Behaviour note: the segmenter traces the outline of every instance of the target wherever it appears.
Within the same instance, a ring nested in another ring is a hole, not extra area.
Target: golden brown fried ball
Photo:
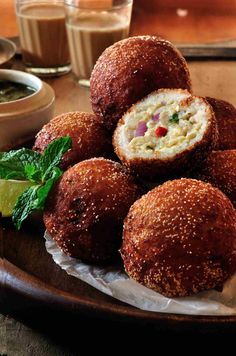
[[[49,143],[58,138],[64,136],[70,136],[72,140],[72,149],[65,153],[62,159],[61,167],[65,169],[70,166],[83,160],[100,156],[107,156],[111,151],[111,140],[107,131],[98,118],[93,113],[77,112],[70,112],[59,115],[46,124],[37,135],[33,149],[41,153],[42,153]]]
[[[202,165],[195,175],[196,178],[212,184],[214,186],[218,188],[225,194],[226,194],[236,209],[236,150],[226,150],[224,151],[215,151],[211,153],[203,163]]]
[[[177,49],[169,42],[154,36],[137,36],[122,40],[114,44],[105,50],[98,60],[93,70],[90,81],[91,97],[92,108],[97,115],[101,117],[105,125],[110,129],[114,129],[118,121],[127,109],[133,104],[154,90],[161,88],[179,88],[191,90],[190,74],[185,60]]]
[[[79,163],[68,169],[54,188],[48,199],[44,214],[44,220],[46,228],[61,249],[67,254],[85,261],[95,263],[99,263],[110,260],[117,252],[121,244],[121,240],[123,220],[127,214],[130,207],[139,196],[139,189],[125,168],[118,163],[102,158],[94,158]]]
[[[187,90],[177,89],[160,89],[151,93],[132,106],[123,116],[119,121],[113,136],[113,144],[116,154],[122,162],[132,170],[132,172],[147,180],[155,180],[169,177],[174,175],[179,176],[189,170],[200,164],[203,159],[215,148],[218,138],[218,131],[215,116],[211,106],[204,98],[191,95]],[[164,130],[164,134],[159,130]]]
[[[206,183],[197,180],[183,179],[169,181],[147,193],[132,205],[125,221],[123,235],[123,242],[121,253],[126,271],[130,277],[142,284],[168,297],[186,296],[213,288],[221,288],[226,280],[236,272],[236,212],[228,198],[219,190]]]
[[[215,114],[219,130],[219,136],[218,149],[221,150],[236,149],[236,108],[231,104],[223,100],[207,97],[207,101],[209,102],[213,109]]]

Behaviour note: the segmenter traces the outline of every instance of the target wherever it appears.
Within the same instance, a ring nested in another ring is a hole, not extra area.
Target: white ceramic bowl
[[[53,89],[47,84],[35,76],[21,71],[0,69],[0,80],[6,80],[21,83],[29,86],[35,89],[34,93],[24,98],[4,103],[0,103],[0,151],[10,149],[23,143],[33,138],[35,135],[42,127],[46,123],[53,117],[55,96]]]

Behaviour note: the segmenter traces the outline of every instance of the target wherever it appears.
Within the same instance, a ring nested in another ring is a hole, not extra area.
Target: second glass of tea
[[[98,58],[107,47],[120,40],[128,37],[129,33],[130,24],[133,0],[66,0],[64,1],[66,13],[66,24],[72,68],[72,71],[75,79],[80,85],[89,86],[89,81],[92,70]]]

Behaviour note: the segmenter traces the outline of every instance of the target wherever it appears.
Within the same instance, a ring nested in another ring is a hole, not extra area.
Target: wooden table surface
[[[5,354],[14,356],[29,355],[58,355],[84,355],[69,346],[72,341],[72,337],[76,339],[77,334],[72,332],[71,338],[67,339],[67,345],[64,344],[56,332],[52,335],[47,327],[47,333],[43,332],[44,329],[43,324],[34,324],[33,328],[8,316],[0,316],[0,356]],[[194,93],[205,96],[210,96],[225,99],[236,105],[236,97],[235,93],[236,81],[236,61],[215,61],[209,60],[207,61],[193,61],[189,62],[189,66],[193,85]],[[47,79],[47,81],[54,88],[56,95],[56,107],[55,114],[74,110],[91,111],[89,100],[89,89],[81,88],[73,81],[71,74],[59,78]],[[18,34],[14,12],[13,0],[0,0],[0,36],[17,36]],[[152,30],[149,26],[147,21],[136,22],[137,26],[132,28],[133,33],[145,33]],[[119,333],[119,327],[116,332]],[[19,66],[16,63],[15,67]],[[58,320],[59,325],[61,320]]]

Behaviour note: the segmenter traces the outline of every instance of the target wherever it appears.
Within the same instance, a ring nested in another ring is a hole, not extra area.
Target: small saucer
[[[16,45],[11,41],[7,39],[0,37],[0,68],[5,68],[8,66],[8,62],[13,58],[16,52]]]

